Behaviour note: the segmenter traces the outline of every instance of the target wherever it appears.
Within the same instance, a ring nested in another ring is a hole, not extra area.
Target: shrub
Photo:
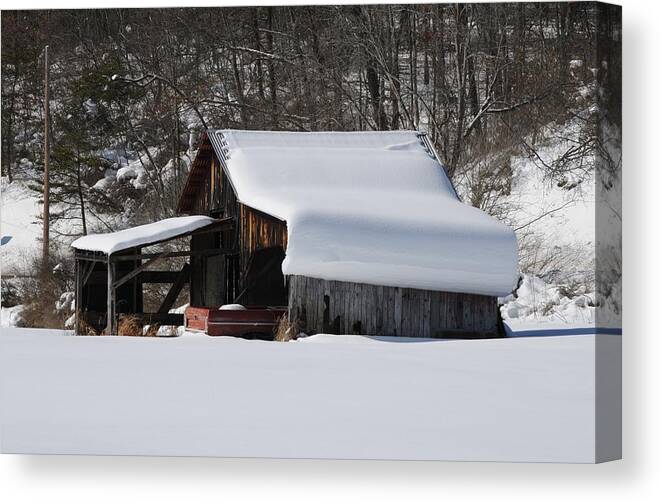
[[[76,335],[83,335],[94,336],[99,335],[95,328],[86,322],[79,314],[78,319],[78,326],[74,328],[76,331]]]
[[[61,299],[63,293],[72,291],[73,281],[73,267],[71,267],[71,260],[53,253],[48,264],[43,267],[38,257],[33,260],[31,270],[36,272],[34,276],[25,280],[21,284],[20,298],[24,306],[22,316],[26,327],[43,328],[54,328],[61,329],[65,328],[65,321],[73,314],[69,306],[65,309]]]
[[[281,342],[285,342],[296,339],[300,332],[300,324],[296,321],[290,322],[287,315],[283,315],[280,319],[278,325],[276,329],[274,340]]]
[[[144,335],[146,337],[154,337],[158,336],[159,328],[160,330],[160,325],[158,324],[148,325],[146,332],[145,330]],[[143,335],[142,332],[141,335]]]
[[[568,298],[573,298],[578,297],[584,294],[589,290],[586,286],[585,281],[583,281],[579,278],[571,278],[566,282],[558,285],[558,290],[559,294]]]
[[[3,307],[12,307],[22,303],[16,287],[12,281],[2,278],[1,282],[0,291],[0,302]]]

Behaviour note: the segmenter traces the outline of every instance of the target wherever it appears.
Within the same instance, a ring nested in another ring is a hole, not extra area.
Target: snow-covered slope
[[[1,219],[0,230],[2,238],[0,269],[6,274],[31,274],[35,259],[41,252],[42,225],[40,217],[43,210],[38,193],[29,188],[40,175],[26,158],[15,167],[14,180],[10,184],[6,177],[2,177],[2,197],[0,213]],[[84,188],[92,200],[97,196],[104,200],[113,200],[117,198],[114,191],[123,186],[144,191],[151,190],[144,164],[146,156],[135,155],[135,159],[127,159],[112,151],[102,153],[109,158],[118,158],[111,168],[106,170],[105,175],[88,188]],[[121,228],[132,226],[135,216],[132,210],[137,206],[134,201],[125,200],[119,207],[119,211],[108,213],[94,209],[88,204],[86,215],[88,231],[93,232],[98,229]],[[76,236],[82,234],[78,208],[69,211],[67,217],[51,224],[51,241],[54,249],[66,249]],[[163,176],[167,182],[173,167],[169,164],[163,168],[166,172]],[[189,158],[185,155],[182,159],[182,169],[187,169]],[[61,208],[54,204],[50,207],[53,213],[59,212]],[[156,155],[157,149],[151,148],[150,155]]]
[[[517,230],[520,266],[525,273],[514,294],[503,299],[504,305],[501,310],[504,319],[514,325],[537,323],[581,326],[595,324],[595,221],[596,217],[594,159],[594,152],[581,156],[575,152],[585,140],[585,122],[577,113],[575,118],[564,124],[549,124],[543,131],[534,148],[510,157],[512,173],[511,193],[502,203],[508,208],[510,225]]]
[[[8,183],[6,178],[2,177],[1,188],[2,192],[0,233],[3,243],[0,247],[0,270],[5,274],[24,274],[28,272],[34,255],[38,252],[42,235],[42,226],[38,218],[42,210],[36,194],[28,188],[24,182],[20,181]]]
[[[542,137],[532,149],[523,154],[511,156],[512,182],[511,193],[505,202],[514,208],[510,215],[512,226],[516,229],[521,249],[521,264],[524,268],[529,264],[533,270],[527,272],[554,273],[553,269],[563,268],[559,275],[566,277],[574,273],[583,274],[594,267],[595,241],[595,194],[594,153],[580,155],[575,152],[585,140],[585,123],[578,117],[563,124],[550,124],[540,133]]]

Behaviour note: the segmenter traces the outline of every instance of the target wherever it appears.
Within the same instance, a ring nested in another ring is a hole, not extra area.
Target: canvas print
[[[2,346],[1,445],[3,453],[566,462],[593,463],[621,458],[621,7],[596,2],[518,3],[465,3],[2,11]]]

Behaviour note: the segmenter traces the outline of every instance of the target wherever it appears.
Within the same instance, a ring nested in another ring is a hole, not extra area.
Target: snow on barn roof
[[[110,233],[89,235],[76,239],[71,245],[74,249],[101,252],[108,255],[126,249],[153,244],[185,235],[202,228],[217,223],[215,219],[205,216],[188,216],[164,219],[160,221]]]
[[[517,249],[514,231],[478,209],[460,202],[447,175],[421,134],[414,131],[362,132],[324,132],[314,133],[220,130],[208,132],[209,139],[222,163],[241,203],[286,221],[288,228],[288,243],[283,268],[283,274],[382,285],[502,296],[509,293],[514,285],[517,271]]]

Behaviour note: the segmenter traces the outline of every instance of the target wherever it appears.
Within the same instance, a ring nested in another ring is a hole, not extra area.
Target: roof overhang
[[[77,254],[105,257],[127,250],[157,245],[169,241],[190,236],[230,229],[234,226],[234,218],[215,219],[205,216],[191,216],[187,217],[175,217],[111,233],[87,235],[77,239],[70,245],[76,250]]]

